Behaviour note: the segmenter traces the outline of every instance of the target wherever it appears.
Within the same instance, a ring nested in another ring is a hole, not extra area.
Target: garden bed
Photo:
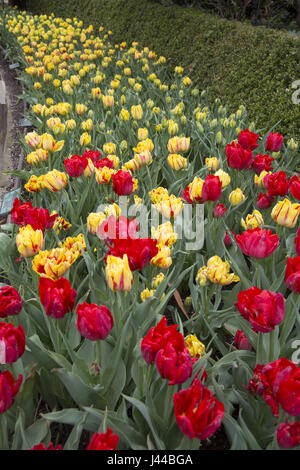
[[[33,0],[29,3],[34,14],[54,12],[57,16],[68,17],[78,16],[87,25],[92,24],[96,27],[102,25],[112,30],[114,41],[139,41],[141,45],[150,47],[167,58],[172,66],[180,64],[186,69],[195,83],[202,89],[208,88],[211,99],[220,98],[222,102],[227,103],[233,112],[241,104],[246,106],[251,120],[256,122],[257,128],[264,132],[279,122],[278,130],[286,135],[299,137],[300,105],[293,104],[292,97],[295,90],[291,88],[293,82],[300,79],[300,38],[292,36],[284,31],[274,30],[264,27],[254,27],[246,23],[221,19],[217,16],[195,9],[185,9],[178,5],[169,7],[145,0],[80,0],[76,2],[69,0],[63,3],[55,0]]]

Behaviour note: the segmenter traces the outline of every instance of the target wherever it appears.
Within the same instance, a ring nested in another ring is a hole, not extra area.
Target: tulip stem
[[[7,450],[9,449],[8,442],[8,435],[7,430],[8,432],[7,425],[7,420],[4,414],[1,414],[0,417],[0,449],[3,450]]]
[[[269,362],[273,362],[275,359],[274,355],[275,347],[275,329],[273,329],[269,334]]]
[[[101,341],[99,340],[97,340],[95,341],[94,354],[96,365],[97,363],[100,368],[101,360]]]
[[[256,279],[256,284],[259,289],[260,287],[261,281],[260,270],[260,266],[259,259],[257,258],[255,259]]]

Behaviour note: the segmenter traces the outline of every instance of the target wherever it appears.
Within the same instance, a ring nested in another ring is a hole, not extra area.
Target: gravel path
[[[4,58],[0,50],[0,78],[5,84],[6,94],[5,98],[7,111],[7,130],[5,138],[0,134],[1,141],[0,145],[3,144],[3,159],[1,163],[1,168],[4,170],[16,170],[18,167],[19,161],[22,154],[22,149],[19,141],[19,137],[22,132],[22,128],[19,127],[19,120],[24,117],[24,106],[23,101],[17,98],[22,94],[22,88],[17,79],[15,71],[9,69],[9,64]],[[17,183],[17,179],[15,177],[8,175],[0,175],[0,208],[3,196],[7,191],[14,189]],[[2,95],[0,93],[0,106],[4,107],[5,105],[1,104],[4,100],[3,92]],[[0,224],[5,221],[0,220]]]

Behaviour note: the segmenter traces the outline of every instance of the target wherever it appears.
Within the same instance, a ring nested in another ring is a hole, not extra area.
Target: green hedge
[[[200,89],[209,88],[211,98],[219,97],[223,103],[227,103],[234,111],[241,103],[246,106],[251,120],[256,121],[260,129],[267,129],[281,121],[277,129],[283,133],[300,138],[300,104],[296,105],[292,103],[292,82],[300,79],[300,38],[287,33],[262,27],[253,27],[249,24],[226,20],[193,8],[186,9],[179,6],[168,7],[146,0],[43,0],[30,0],[30,8],[35,13],[49,13],[54,12],[56,16],[69,17],[78,16],[87,24],[101,25],[113,31],[115,42],[126,41],[138,41],[170,59],[171,66],[182,65]]]

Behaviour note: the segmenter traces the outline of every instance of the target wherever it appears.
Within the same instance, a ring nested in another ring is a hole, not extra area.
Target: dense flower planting
[[[11,60],[17,61],[24,67],[21,74],[33,129],[22,140],[28,165],[16,174],[25,181],[22,196],[14,201],[10,223],[1,227],[0,264],[3,282],[0,288],[0,448],[47,450],[78,449],[83,429],[91,433],[87,450],[136,449],[198,449],[217,432],[225,434],[232,449],[268,449],[295,448],[300,445],[300,375],[299,330],[300,258],[298,220],[300,209],[300,179],[297,173],[298,143],[273,131],[263,133],[248,121],[244,106],[231,115],[217,99],[213,108],[208,107],[207,93],[199,91],[179,65],[170,79],[166,58],[136,43],[114,43],[113,32],[84,26],[80,20],[31,15],[9,9],[2,18],[1,36]],[[52,422],[72,424],[73,430],[64,444],[54,440],[49,426]]]

